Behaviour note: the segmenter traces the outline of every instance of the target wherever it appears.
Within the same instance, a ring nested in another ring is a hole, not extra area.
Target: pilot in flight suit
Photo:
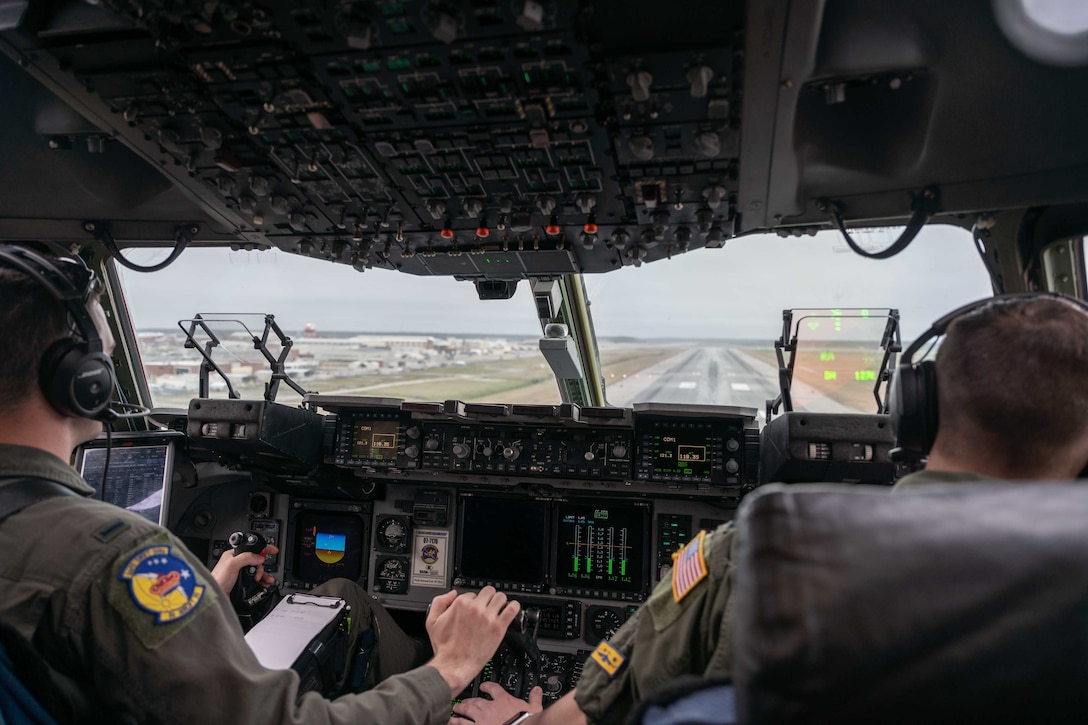
[[[709,676],[730,674],[732,667],[731,638],[729,634],[732,620],[732,549],[736,531],[731,521],[707,535],[704,550],[707,574],[677,603],[672,579],[663,579],[647,601],[607,644],[599,646],[586,664],[576,689],[575,698],[579,708],[592,723],[623,723],[637,701],[683,675]],[[897,483],[895,490],[927,484],[982,482],[994,479],[969,472],[924,470],[906,476]]]
[[[53,481],[79,495],[58,495],[29,504],[0,520],[0,619],[29,641],[49,666],[59,702],[42,702],[69,720],[92,722],[192,723],[197,722],[284,723],[445,723],[452,693],[460,691],[494,651],[519,607],[489,587],[472,594],[449,593],[436,598],[426,626],[437,654],[427,665],[385,680],[372,690],[329,700],[312,691],[298,698],[299,676],[291,670],[265,670],[246,643],[229,599],[208,570],[168,531],[131,512],[85,497],[93,492],[66,462],[71,449],[100,432],[99,412],[73,393],[85,364],[95,376],[80,389],[88,400],[110,403],[99,382],[114,344],[104,312],[93,296],[94,277],[80,260],[60,257],[51,260],[22,247],[0,246],[0,395],[0,490],[8,490],[21,477]],[[60,375],[58,361],[71,360]]]
[[[732,668],[731,638],[728,633],[732,623],[732,548],[735,537],[733,523],[727,523],[706,536],[705,552],[707,576],[679,601],[675,601],[672,579],[660,583],[646,603],[614,636],[606,648],[599,647],[591,658],[599,667],[587,663],[577,686],[575,700],[582,711],[592,723],[622,723],[635,704],[657,689],[684,675],[728,675]],[[992,479],[969,472],[923,471],[906,476],[897,483],[895,490],[931,483],[985,482]]]
[[[435,723],[447,721],[451,691],[436,669],[429,666],[387,679],[365,695],[348,695],[331,702],[309,692],[296,704],[298,677],[294,672],[265,670],[242,639],[240,625],[228,599],[205,568],[173,535],[139,516],[106,503],[75,496],[62,496],[30,506],[0,523],[0,617],[30,639],[56,672],[57,685],[65,695],[63,710],[85,716],[87,712],[121,721],[190,723],[211,720],[270,723],[314,722]],[[72,469],[50,453],[34,448],[0,444],[0,487],[15,478],[36,477],[55,481],[86,496],[93,491]],[[155,595],[158,581],[181,582],[167,597]],[[54,537],[41,537],[43,531],[57,532]]]

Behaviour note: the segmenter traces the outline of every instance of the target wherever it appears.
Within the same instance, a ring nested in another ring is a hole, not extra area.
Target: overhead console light
[[[1002,31],[1013,45],[1031,59],[1044,64],[1061,67],[1082,67],[1088,65],[1088,4],[1069,2],[1065,0],[992,0],[994,15]]]

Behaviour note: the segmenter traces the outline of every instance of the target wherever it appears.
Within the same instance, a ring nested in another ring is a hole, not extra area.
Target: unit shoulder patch
[[[698,535],[682,549],[673,555],[672,588],[674,601],[678,603],[700,583],[709,574],[704,554],[705,531],[700,531]]]
[[[147,647],[154,649],[185,627],[196,613],[214,601],[215,593],[168,536],[160,536],[151,542],[147,542],[117,559],[106,585],[110,603],[121,615],[131,629]]]
[[[590,656],[590,659],[602,667],[610,678],[614,677],[624,663],[626,658],[606,642],[602,640]]]

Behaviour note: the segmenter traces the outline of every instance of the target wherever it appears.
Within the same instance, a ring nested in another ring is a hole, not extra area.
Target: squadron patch
[[[140,608],[155,615],[155,624],[165,624],[177,621],[191,614],[200,603],[205,594],[206,587],[200,583],[193,570],[185,560],[173,554],[170,545],[151,545],[136,551],[122,566],[118,578],[128,583],[131,599]]]
[[[684,597],[694,589],[697,584],[707,577],[708,572],[703,549],[706,532],[701,530],[698,535],[685,547],[673,555],[672,589],[675,602],[679,603]]]
[[[604,669],[609,676],[609,678],[613,677],[625,661],[625,657],[612,647],[603,639],[589,657]]]

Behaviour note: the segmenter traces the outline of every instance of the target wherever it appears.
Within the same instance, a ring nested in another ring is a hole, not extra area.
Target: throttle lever
[[[537,640],[540,618],[540,610],[536,608],[527,608],[519,611],[509,626],[502,642],[512,650],[528,659],[531,668],[529,672],[533,675],[532,682],[536,683],[540,681],[541,673],[541,654]]]

